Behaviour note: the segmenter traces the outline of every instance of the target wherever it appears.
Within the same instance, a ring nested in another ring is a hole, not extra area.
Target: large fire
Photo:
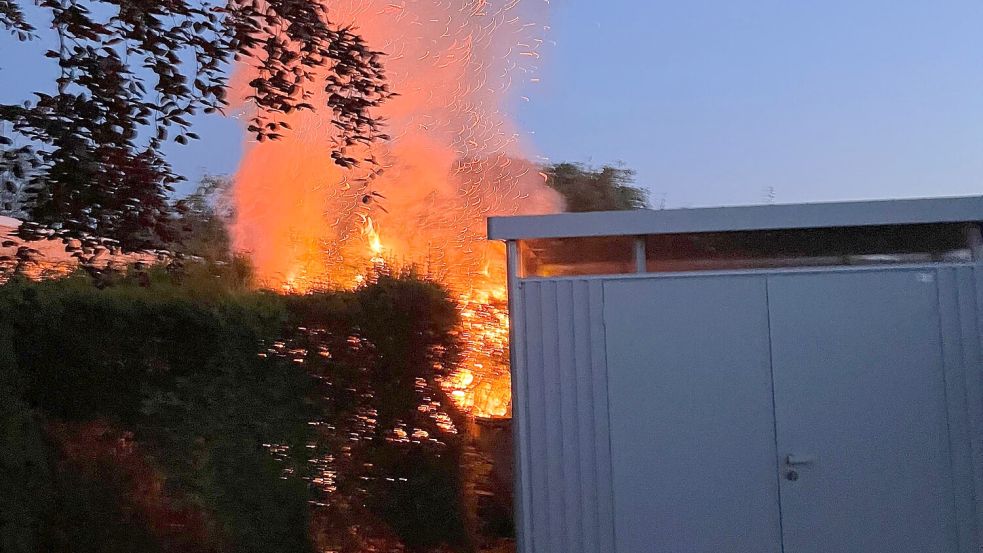
[[[374,49],[382,51],[391,89],[398,94],[380,109],[392,139],[359,155],[376,160],[346,171],[333,164],[329,154],[337,136],[327,116],[301,111],[282,116],[294,130],[279,141],[249,144],[235,181],[238,219],[234,231],[238,248],[252,253],[260,278],[269,286],[298,292],[318,287],[358,285],[366,268],[384,259],[414,265],[448,285],[459,296],[463,326],[460,333],[469,347],[460,371],[446,384],[456,402],[478,416],[509,416],[510,402],[507,354],[508,319],[505,304],[504,247],[486,240],[485,223],[487,216],[554,211],[559,202],[544,185],[536,164],[530,162],[520,133],[507,114],[514,101],[528,101],[521,91],[539,82],[538,70],[547,27],[542,24],[549,0],[324,0],[335,24],[352,26]]]

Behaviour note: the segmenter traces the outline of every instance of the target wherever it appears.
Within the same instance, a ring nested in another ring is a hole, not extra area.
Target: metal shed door
[[[883,553],[950,553],[958,550],[948,429],[938,290],[935,271],[898,269],[764,275],[660,277],[604,283],[604,319],[607,344],[616,548],[617,553],[686,552]]]
[[[605,282],[604,287],[604,316],[608,367],[616,552],[621,553],[778,553],[781,546],[765,276],[732,277],[702,277],[658,278]]]
[[[947,430],[945,387],[940,337],[939,303],[934,271],[889,270],[779,275],[768,278],[778,450],[781,479],[782,518],[785,553],[936,553],[957,551]]]

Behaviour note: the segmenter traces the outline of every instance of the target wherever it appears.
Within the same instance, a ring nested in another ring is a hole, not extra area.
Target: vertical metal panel
[[[590,338],[594,384],[593,389],[595,405],[594,417],[596,468],[595,480],[597,491],[596,500],[598,515],[599,550],[603,552],[615,552],[613,473],[611,461],[610,416],[606,335],[604,316],[604,290],[602,281],[593,280],[589,282],[589,297],[591,333]]]
[[[532,524],[529,534],[530,553],[546,552],[550,548],[548,483],[547,479],[548,469],[545,461],[548,457],[545,403],[546,389],[543,367],[543,325],[541,291],[542,283],[527,282],[522,284],[522,302],[525,308],[525,357],[522,370],[529,385],[520,399],[526,405],[530,438],[518,451],[522,464],[531,468],[523,483],[529,496],[528,515]]]
[[[544,380],[545,433],[543,437],[547,445],[546,456],[542,458],[547,466],[547,475],[546,482],[548,501],[549,535],[550,551],[564,551],[564,504],[562,444],[564,440],[562,414],[560,407],[560,371],[558,347],[559,333],[557,307],[556,282],[544,282],[541,286],[540,300],[541,298],[543,358],[541,364]]]
[[[975,516],[973,520],[975,545],[974,551],[978,548],[983,548],[983,346],[983,326],[980,318],[983,313],[983,288],[978,284],[983,276],[982,268],[978,265],[971,268],[961,268],[957,271],[964,360],[968,423],[973,470],[973,483]]]
[[[966,350],[960,304],[958,275],[955,268],[942,268],[937,271],[944,372],[945,374],[947,415],[950,451],[954,484],[954,495],[958,532],[959,552],[971,552],[976,538],[976,513],[973,469],[972,446],[969,430],[969,409],[967,403],[967,383]]]
[[[573,296],[573,281],[559,281],[557,285],[558,361],[560,369],[557,373],[560,400],[562,447],[562,470],[564,493],[564,519],[566,523],[565,544],[564,550],[570,553],[581,553],[583,530],[583,523],[578,498],[580,494],[579,437],[580,432],[576,426],[577,420],[577,385],[574,342],[575,338],[573,308],[575,300]]]
[[[613,549],[610,486],[610,453],[607,435],[607,395],[603,340],[602,301],[600,286],[577,280],[525,281],[519,286],[524,328],[519,363],[512,368],[516,384],[514,404],[522,407],[515,416],[527,418],[529,438],[522,442],[517,453],[518,465],[526,467],[518,496],[525,502],[520,510],[529,525],[525,530],[524,553],[611,553]]]
[[[596,479],[589,477],[596,474],[597,461],[596,448],[596,433],[594,425],[593,372],[591,356],[590,330],[591,322],[589,301],[573,301],[573,314],[574,364],[576,388],[577,419],[579,430],[577,459],[579,463],[578,475],[581,498],[597,498]],[[598,515],[596,501],[587,500],[579,502],[583,543],[581,548],[585,552],[598,551]],[[589,298],[588,283],[578,281],[573,283],[572,297]]]

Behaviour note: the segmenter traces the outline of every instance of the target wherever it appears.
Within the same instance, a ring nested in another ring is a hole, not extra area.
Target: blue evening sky
[[[677,2],[626,0],[553,2],[555,46],[538,100],[522,108],[521,119],[545,155],[557,160],[608,162],[619,160],[638,171],[638,181],[652,191],[652,201],[674,207],[758,203],[766,201],[771,189],[777,202],[787,202],[974,194],[983,193],[983,4],[976,0],[913,1],[909,0],[742,1],[696,0]]]
[[[775,202],[786,202],[976,194],[983,193],[983,4],[976,0],[826,0],[822,2],[787,0],[693,0],[672,2],[632,0],[553,0],[551,27],[556,45],[547,52],[542,83],[531,95],[534,101],[517,105],[517,118],[539,153],[555,161],[580,161],[597,165],[621,161],[638,172],[638,183],[652,190],[653,204],[671,207],[763,203],[773,194]],[[168,153],[178,170],[193,178],[203,172],[232,173],[242,149],[237,121],[208,117],[196,122],[202,141],[189,147],[172,147]],[[11,42],[0,39],[0,102],[15,99],[48,73],[35,56],[14,55]]]

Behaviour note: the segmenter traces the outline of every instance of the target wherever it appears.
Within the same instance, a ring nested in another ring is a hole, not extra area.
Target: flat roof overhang
[[[494,240],[524,240],[528,239],[696,233],[767,230],[948,223],[975,223],[983,221],[983,196],[965,197],[799,204],[684,209],[593,212],[530,216],[493,217],[488,218],[488,238]]]

